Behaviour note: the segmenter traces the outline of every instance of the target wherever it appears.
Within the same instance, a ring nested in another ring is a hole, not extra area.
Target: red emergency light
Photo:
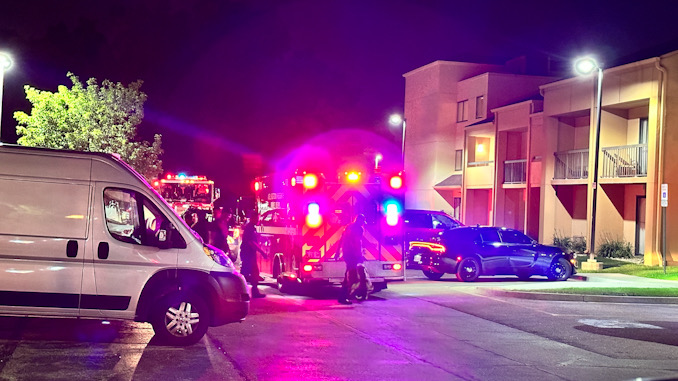
[[[167,178],[160,181],[171,180],[180,180],[183,182],[187,182],[191,183],[197,181],[206,181],[208,177],[204,176],[188,176],[182,173],[175,175],[169,174],[165,177]],[[211,181],[209,181],[209,183],[214,183]]]
[[[391,177],[389,183],[390,187],[396,190],[401,189],[403,185],[403,180],[401,176],[399,175],[395,175]]]
[[[318,177],[314,174],[305,174],[303,178],[303,184],[304,188],[309,189],[313,189],[317,187],[318,185]]]

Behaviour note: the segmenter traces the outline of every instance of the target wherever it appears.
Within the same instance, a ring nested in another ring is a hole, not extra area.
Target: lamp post
[[[595,70],[597,78],[597,89],[595,137],[593,183],[592,194],[592,209],[591,224],[589,261],[595,262],[595,235],[597,198],[598,182],[598,173],[599,151],[601,123],[602,91],[603,71],[602,66],[598,64],[594,58],[588,57],[583,57],[576,60],[574,66],[576,73],[580,75],[587,75],[592,74]]]
[[[2,98],[3,92],[4,74],[12,65],[12,61],[10,55],[4,52],[0,52],[0,142],[2,142],[1,124],[2,120]]]
[[[393,126],[402,126],[402,144],[401,151],[403,171],[404,171],[405,161],[405,140],[406,122],[405,118],[399,114],[392,114],[389,118],[389,123]]]

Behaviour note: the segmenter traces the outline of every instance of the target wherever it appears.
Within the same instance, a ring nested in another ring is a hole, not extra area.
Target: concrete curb
[[[656,304],[678,304],[678,297],[654,297],[632,296],[591,295],[550,293],[538,292],[530,292],[513,290],[487,289],[484,292],[489,295],[496,296],[538,300],[563,301],[596,302],[619,303],[633,303]]]

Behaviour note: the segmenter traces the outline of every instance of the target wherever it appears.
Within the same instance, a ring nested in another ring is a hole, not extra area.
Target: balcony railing
[[[526,175],[527,159],[522,159],[520,160],[508,160],[504,162],[504,184],[526,184]]]
[[[601,150],[602,157],[600,177],[605,178],[636,177],[647,177],[648,157],[647,144],[637,144],[631,145],[612,147],[606,147]]]
[[[488,166],[494,162],[492,161],[478,161],[474,162],[468,162],[467,166],[470,167],[479,167]]]
[[[588,167],[589,149],[580,149],[578,150],[573,150],[554,153],[555,157],[554,179],[558,180],[565,179],[584,179],[588,178]]]

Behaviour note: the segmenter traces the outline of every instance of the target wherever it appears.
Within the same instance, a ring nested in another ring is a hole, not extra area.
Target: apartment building
[[[596,75],[558,80],[554,77],[526,75],[511,65],[491,65],[438,61],[406,73],[405,114],[407,121],[405,156],[408,179],[407,205],[411,208],[446,210],[466,224],[506,226],[524,231],[541,242],[550,243],[555,235],[585,238],[590,243],[594,193],[596,201],[595,227],[596,247],[607,239],[628,241],[637,255],[643,255],[647,265],[661,264],[662,211],[666,212],[666,227],[678,226],[678,204],[670,202],[663,211],[659,201],[661,184],[670,184],[678,173],[678,161],[671,161],[671,145],[678,142],[678,51],[663,56],[605,69],[603,73],[599,150],[596,156]],[[667,260],[669,264],[678,264],[678,235],[666,234]],[[598,156],[598,182],[594,183],[594,165]]]

